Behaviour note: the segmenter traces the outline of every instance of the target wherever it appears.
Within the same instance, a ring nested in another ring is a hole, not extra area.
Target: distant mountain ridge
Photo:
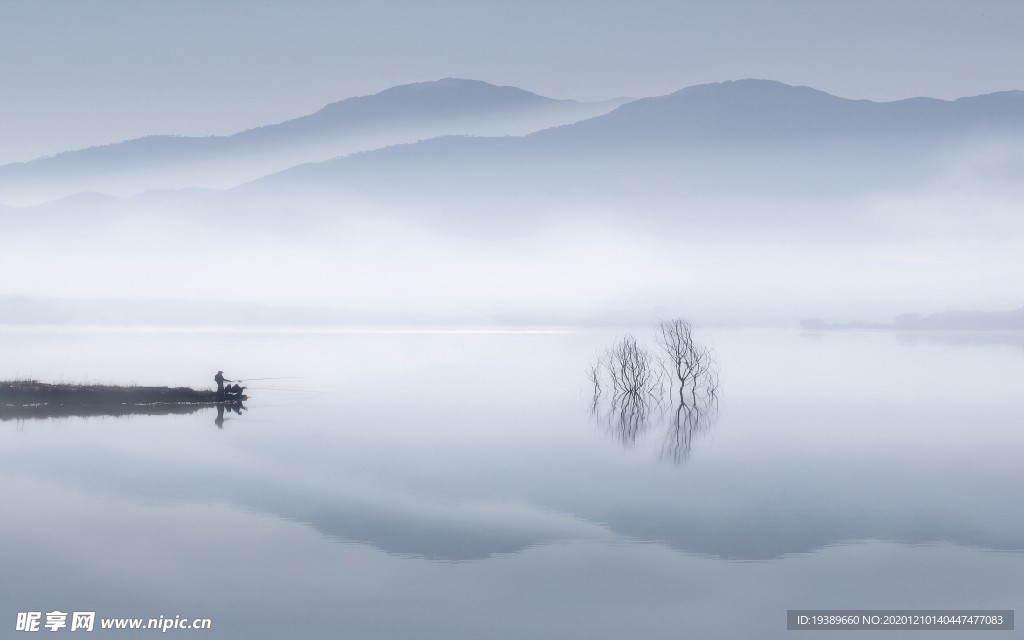
[[[365,149],[452,133],[489,135],[527,132],[608,112],[627,98],[591,103],[548,98],[514,87],[493,85],[480,80],[447,79],[396,86],[370,96],[355,97],[332,103],[309,115],[224,136],[199,137],[155,135],[62,153],[25,162],[0,166],[0,195],[34,190],[36,185],[77,179],[77,190],[104,191],[104,185],[88,181],[90,176],[156,170],[156,178],[141,181],[141,188],[179,188],[185,186],[223,186],[207,184],[162,184],[159,170],[191,164],[227,162],[230,170],[253,158],[262,158],[248,174],[234,180],[236,184],[304,162],[317,161]],[[200,167],[195,173],[208,173],[217,165]],[[75,192],[66,188],[55,197]]]
[[[509,111],[537,109],[559,105],[576,105],[577,101],[550,99],[512,86],[495,86],[482,81],[447,78],[439,81],[408,84],[394,87],[370,96],[355,97],[327,105],[316,113],[276,124],[244,131],[229,137],[239,140],[260,140],[299,136],[321,135],[326,132],[395,121],[413,114],[420,118],[437,119],[472,117]]]
[[[754,79],[697,85],[666,95],[613,104],[553,100],[513,87],[499,87],[478,81],[449,79],[394,87],[378,94],[334,102],[314,114],[224,137],[186,138],[156,136],[0,167],[0,199],[12,205],[21,191],[41,202],[83,191],[129,194],[147,189],[226,188],[322,187],[391,194],[489,192],[496,194],[546,192],[566,186],[579,192],[651,193],[665,187],[692,192],[710,188],[745,189],[744,196],[767,193],[849,193],[903,186],[935,176],[943,152],[973,139],[1024,139],[1024,91],[1007,91],[953,100],[918,98],[889,102],[844,99],[812,88]],[[558,112],[572,121],[519,135],[464,135],[472,120],[495,122]],[[150,173],[120,191],[104,188],[103,176]],[[380,131],[382,136],[340,154],[335,141]],[[217,184],[206,178],[220,170],[230,173]],[[168,178],[177,167],[184,167],[181,177]]]
[[[937,151],[977,136],[1024,136],[1024,91],[1009,91],[949,101],[921,98],[882,103],[841,98],[813,89],[764,80],[744,80],[693,86],[668,95],[631,101],[604,115],[515,138],[446,137],[386,148],[294,168],[256,181],[270,186],[291,183],[331,185],[372,191],[400,189],[432,180],[445,182],[445,189],[474,188],[483,176],[500,176],[513,191],[534,184],[550,191],[555,180],[591,180],[598,190],[618,180],[628,188],[649,191],[655,179],[665,184],[689,180],[696,189],[718,180],[744,185],[762,183],[769,185],[793,181],[797,188],[819,185],[821,190],[854,188],[848,184],[890,184],[927,175]]]
[[[23,163],[13,163],[0,167],[0,178],[17,167],[71,165],[109,161],[119,161],[125,164],[163,159],[167,157],[283,142],[331,134],[370,125],[392,124],[411,117],[432,120],[489,115],[510,111],[537,109],[559,105],[577,105],[577,101],[546,98],[515,87],[500,87],[480,81],[449,78],[438,81],[415,83],[391,88],[374,95],[355,97],[329,104],[313,114],[224,136],[193,137],[189,136],[153,135],[111,144],[64,152]],[[139,157],[140,152],[151,152],[153,156]]]
[[[930,98],[914,98],[890,102],[878,102],[841,98],[809,87],[788,85],[775,81],[750,79],[692,86],[665,96],[637,99],[603,116],[534,134],[536,138],[561,140],[605,138],[666,144],[771,140],[785,139],[794,140],[825,136],[960,135],[978,131],[1011,129],[1024,130],[1024,91],[1008,91],[947,101]]]

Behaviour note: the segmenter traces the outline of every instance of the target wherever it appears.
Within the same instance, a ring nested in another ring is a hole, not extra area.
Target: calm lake
[[[666,429],[656,422],[630,443],[591,416],[586,369],[594,354],[624,332],[607,330],[431,331],[119,329],[8,327],[0,329],[0,378],[209,387],[215,372],[250,381],[245,412],[222,415],[208,408],[186,415],[0,421],[0,627],[7,638],[22,611],[96,611],[96,636],[153,636],[154,630],[100,629],[101,618],[210,618],[210,638],[566,639],[784,638],[788,609],[1024,609],[1024,337],[1018,334],[805,333],[779,330],[699,330],[697,339],[714,347],[721,370],[718,417],[692,440],[688,457],[677,462],[666,454]],[[828,638],[865,637],[859,632],[830,632]],[[653,347],[653,332],[632,332]],[[1020,626],[999,638],[1024,636]],[[907,635],[876,631],[871,638]]]

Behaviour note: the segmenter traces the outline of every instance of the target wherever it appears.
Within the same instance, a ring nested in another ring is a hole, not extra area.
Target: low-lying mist
[[[233,164],[219,155],[220,169],[193,158],[190,189],[145,191],[129,197],[87,192],[33,206],[0,208],[3,321],[126,322],[648,324],[652,317],[684,316],[702,325],[796,325],[801,320],[888,322],[903,312],[927,314],[953,309],[1006,310],[1020,307],[1024,277],[1024,141],[1020,91],[946,102],[925,99],[886,103],[846,100],[809,89],[762,80],[691,87],[664,97],[636,100],[596,117],[516,137],[445,136],[297,166],[226,190],[196,186],[228,183],[260,163],[255,151]],[[482,124],[470,94],[505,106],[495,122],[509,130],[540,113],[508,105],[539,102],[557,118],[614,105],[564,104],[514,89],[464,81],[395,88],[402,100],[368,97],[373,109],[345,106],[336,119],[328,108],[309,117],[237,135],[286,139],[293,153],[325,131],[363,132],[394,108],[390,136],[411,122],[426,123],[417,95],[432,91],[451,128]],[[67,156],[79,176],[116,178],[124,150],[111,149],[111,162],[92,164],[89,154]],[[169,181],[175,173],[166,162],[149,167]],[[477,114],[468,120],[451,117],[453,104]],[[63,161],[35,167],[51,179]]]
[[[459,232],[432,221],[444,213],[441,206],[417,208],[363,200],[280,200],[254,204],[252,217],[207,202],[179,203],[174,211],[141,200],[116,213],[90,214],[84,205],[83,215],[39,213],[50,224],[17,223],[0,237],[0,271],[9,275],[2,292],[12,295],[74,299],[149,298],[206,302],[214,316],[239,319],[228,308],[242,303],[335,310],[335,315],[292,314],[289,321],[324,322],[354,321],[569,324],[646,324],[651,317],[684,314],[700,324],[791,325],[806,317],[887,321],[903,311],[925,313],[952,308],[1006,309],[1019,307],[1021,293],[1007,283],[1024,282],[1024,236],[1013,226],[1014,206],[1001,198],[937,192],[881,194],[866,200],[745,202],[738,200],[679,202],[679,218],[646,214],[618,201],[598,210],[533,201],[464,205],[450,216],[477,219]],[[996,225],[974,226],[982,217],[1007,221],[999,238]],[[697,214],[703,205],[719,207],[713,216]]]

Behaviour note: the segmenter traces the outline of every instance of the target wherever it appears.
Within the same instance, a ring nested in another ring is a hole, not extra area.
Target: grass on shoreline
[[[216,401],[216,392],[209,389],[196,390],[189,387],[144,387],[136,384],[128,385],[75,384],[69,383],[46,383],[31,379],[12,379],[0,381],[0,406],[21,406],[42,404],[92,406],[129,404],[133,405],[167,403],[211,403]]]

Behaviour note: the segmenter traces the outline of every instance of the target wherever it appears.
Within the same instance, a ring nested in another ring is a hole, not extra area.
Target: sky
[[[0,0],[0,164],[153,134],[196,135],[228,134],[314,112],[328,103],[406,83],[454,76],[516,86],[550,97],[584,100],[661,95],[695,84],[753,77],[811,86],[843,97],[892,100],[922,95],[947,99],[1024,87],[1024,3],[1012,1],[864,0],[661,2],[591,0],[587,2],[505,0],[372,2],[129,0]]]

